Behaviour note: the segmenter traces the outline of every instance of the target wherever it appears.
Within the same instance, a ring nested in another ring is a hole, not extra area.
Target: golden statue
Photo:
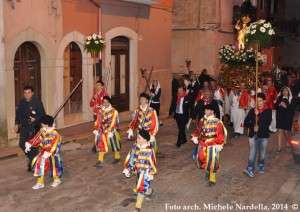
[[[249,22],[250,24],[251,19],[248,15],[247,16],[243,16],[242,18],[238,20],[235,26],[235,27],[238,31],[237,42],[238,40],[238,49],[241,50],[239,49],[244,49],[245,47],[245,37],[248,27]]]

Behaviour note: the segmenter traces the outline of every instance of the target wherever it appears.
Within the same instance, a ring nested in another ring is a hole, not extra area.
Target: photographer
[[[34,97],[34,91],[33,87],[28,85],[23,88],[24,97],[19,103],[18,108],[16,112],[15,125],[14,129],[16,133],[20,133],[19,145],[21,149],[25,152],[25,143],[29,140],[34,137],[35,133],[39,130],[40,126],[40,118],[45,115],[45,111],[42,102]],[[28,167],[28,171],[31,171],[31,163],[33,159],[38,153],[38,148],[32,148],[31,152],[25,153],[29,160]]]

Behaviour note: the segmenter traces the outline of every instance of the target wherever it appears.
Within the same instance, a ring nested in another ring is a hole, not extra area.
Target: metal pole
[[[81,79],[75,87],[67,97],[56,111],[53,116],[54,119],[58,114],[60,111],[64,106],[69,99],[79,86],[82,83],[83,79]],[[32,147],[39,137],[43,131],[40,131],[38,135],[37,135],[35,139],[31,145],[31,147]]]
[[[255,88],[256,86],[255,99],[255,107],[257,111],[258,108],[257,103],[258,91],[257,93],[258,89],[258,55],[259,43],[257,42],[255,42],[255,46],[256,60],[256,84]],[[255,126],[257,126],[257,124],[258,118],[256,114],[255,122]]]

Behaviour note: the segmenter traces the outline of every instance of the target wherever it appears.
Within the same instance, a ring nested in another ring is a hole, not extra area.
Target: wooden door
[[[111,74],[110,72],[111,79],[111,83],[112,87],[111,94],[113,105],[119,112],[128,111],[129,109],[129,101],[130,103],[129,94],[129,39],[122,37],[117,37],[112,40],[111,51]]]
[[[81,51],[79,47],[75,42],[71,42],[66,48],[64,52],[64,99],[69,95],[82,78],[82,56]],[[73,94],[67,103],[64,108],[64,111],[65,115],[73,114],[82,112],[82,85],[80,85]]]
[[[15,92],[15,105],[17,109],[19,102],[23,97],[23,89],[26,85],[30,85],[34,87],[35,96],[41,100],[41,76],[40,55],[39,51],[33,43],[29,42],[25,42],[21,45],[20,45],[15,55],[14,62],[14,70]]]

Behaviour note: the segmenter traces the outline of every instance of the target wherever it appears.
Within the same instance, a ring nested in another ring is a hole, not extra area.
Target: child
[[[117,164],[120,160],[120,154],[119,152],[121,148],[120,139],[119,133],[117,132],[117,128],[119,124],[119,118],[117,110],[111,106],[111,98],[108,96],[104,96],[102,102],[101,110],[98,114],[97,119],[95,123],[93,132],[96,136],[95,137],[96,148],[99,153],[98,160],[94,167],[102,168],[103,161],[104,159],[104,155],[108,152],[108,148],[112,149],[114,153],[115,157],[113,163],[113,164]]]
[[[216,173],[219,169],[219,153],[223,148],[226,138],[227,131],[223,124],[219,119],[215,117],[214,112],[214,108],[212,104],[204,105],[204,110],[205,116],[199,122],[197,128],[193,134],[191,139],[195,144],[199,144],[193,155],[193,159],[198,167],[206,170],[206,179],[209,180],[208,185],[210,188],[216,184]]]
[[[131,123],[130,121],[128,132],[127,130],[128,135],[128,139],[129,139],[134,136],[133,135],[135,128],[146,130],[150,135],[149,145],[153,148],[156,153],[157,149],[157,146],[155,136],[158,132],[159,124],[156,112],[153,108],[148,106],[150,98],[149,95],[145,93],[141,93],[139,97],[140,104],[139,108],[135,110],[132,116]]]
[[[137,186],[132,190],[137,193],[137,198],[136,207],[135,211],[137,212],[141,211],[142,203],[146,194],[147,199],[152,197],[153,190],[150,186],[150,181],[153,180],[153,175],[157,172],[156,165],[156,160],[153,148],[151,148],[148,144],[150,137],[149,133],[145,130],[141,129],[137,136],[137,144],[132,146],[132,147],[126,158],[124,166],[126,167],[123,171],[126,177],[130,177],[130,169],[134,169],[137,179]]]
[[[35,137],[29,141],[25,143],[25,152],[29,152],[32,146],[37,147],[38,145],[41,149],[38,155],[33,159],[32,164],[33,169],[34,173],[34,176],[39,177],[36,185],[32,187],[35,190],[39,189],[44,188],[44,175],[50,171],[50,175],[54,180],[51,186],[56,188],[61,182],[60,178],[62,177],[63,171],[63,165],[60,153],[61,139],[60,135],[56,130],[54,126],[54,117],[46,115],[41,118],[42,129],[37,133]]]
[[[254,168],[256,161],[256,155],[258,155],[258,173],[264,173],[264,165],[267,145],[269,141],[269,127],[272,121],[272,110],[266,104],[266,96],[262,93],[258,93],[257,98],[257,107],[250,110],[246,117],[244,122],[245,126],[249,128],[249,138],[248,140],[249,148],[248,167],[243,171],[246,176],[253,178],[254,176]]]

